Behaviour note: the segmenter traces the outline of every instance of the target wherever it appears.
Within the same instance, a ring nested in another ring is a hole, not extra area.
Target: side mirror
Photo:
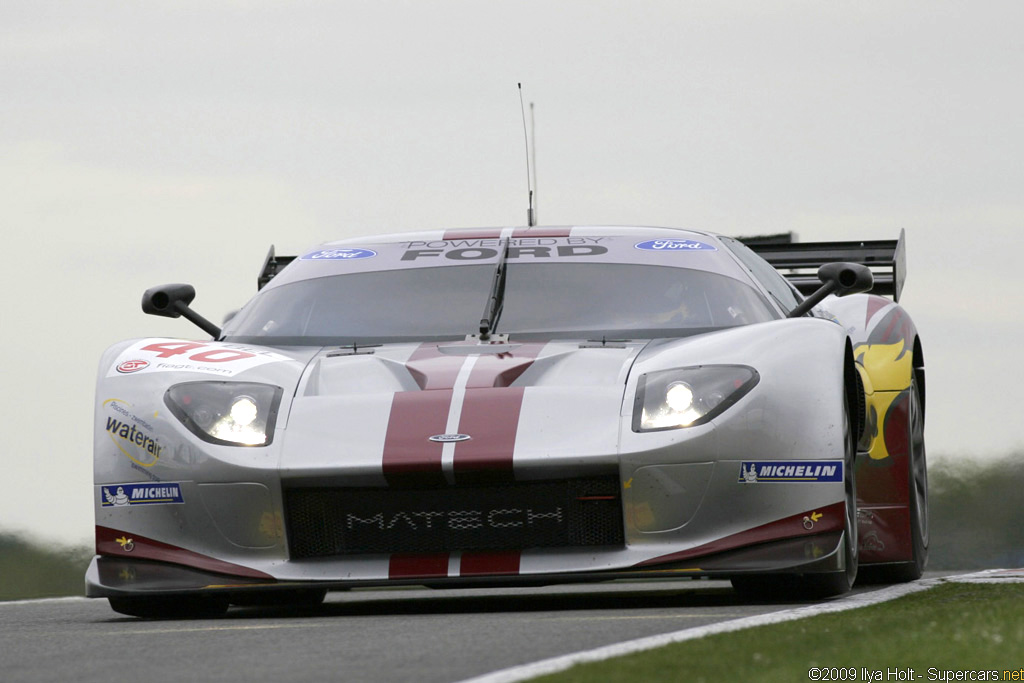
[[[818,276],[822,283],[821,287],[808,296],[805,300],[790,312],[788,317],[798,317],[803,316],[827,296],[833,294],[839,296],[870,291],[874,285],[873,275],[869,268],[861,264],[836,262],[822,265],[818,271]]]
[[[157,316],[173,318],[184,317],[215,338],[220,337],[221,329],[191,309],[189,305],[194,299],[196,295],[194,287],[187,284],[167,284],[146,290],[142,298],[142,309],[144,313]]]

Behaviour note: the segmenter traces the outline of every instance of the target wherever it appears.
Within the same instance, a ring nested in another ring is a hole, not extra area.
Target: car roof
[[[348,246],[423,241],[514,238],[519,239],[551,237],[648,236],[652,238],[685,239],[687,235],[695,237],[718,237],[714,232],[671,227],[623,225],[571,225],[569,226],[519,226],[460,228],[426,231],[415,231],[370,235],[338,240],[325,243],[320,246]]]
[[[513,226],[509,227],[469,228],[374,235],[327,242],[294,258],[272,278],[265,288],[274,288],[296,281],[335,275],[419,268],[495,263],[507,241],[509,263],[609,263],[688,268],[717,273],[748,283],[752,282],[749,273],[724,249],[718,235],[705,231],[645,226]]]

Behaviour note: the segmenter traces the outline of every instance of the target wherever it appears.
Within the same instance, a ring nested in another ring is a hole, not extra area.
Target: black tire
[[[154,619],[169,619],[208,618],[222,616],[228,608],[228,602],[226,598],[189,595],[185,596],[123,597],[108,597],[111,608],[116,612],[130,616]]]
[[[746,598],[765,600],[785,600],[818,599],[843,594],[850,591],[857,579],[859,560],[859,545],[857,529],[856,454],[857,437],[853,432],[848,402],[844,400],[844,422],[843,433],[845,444],[844,469],[845,514],[843,539],[844,570],[824,573],[762,575],[735,577],[731,579],[734,590]]]
[[[924,407],[915,371],[910,387],[908,411],[908,469],[910,524],[912,559],[907,562],[889,564],[865,568],[863,582],[878,583],[901,583],[917,580],[921,577],[927,564],[929,544],[928,487],[926,455],[924,437]]]

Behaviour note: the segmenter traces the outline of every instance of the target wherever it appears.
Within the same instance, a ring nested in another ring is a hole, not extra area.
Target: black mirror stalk
[[[221,334],[221,329],[217,326],[190,308],[189,304],[194,300],[196,294],[193,286],[186,284],[168,284],[147,289],[142,298],[142,309],[144,313],[157,316],[173,318],[184,317],[217,340]]]
[[[854,263],[835,262],[822,265],[818,270],[818,277],[823,285],[813,292],[789,313],[788,317],[793,318],[803,316],[830,294],[835,294],[839,296],[870,291],[873,286],[873,276],[871,270],[866,266]]]

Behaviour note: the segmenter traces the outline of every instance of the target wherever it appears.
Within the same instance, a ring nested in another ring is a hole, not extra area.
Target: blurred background
[[[92,537],[91,443],[96,366],[102,349],[120,339],[149,336],[202,336],[190,323],[144,316],[138,306],[143,289],[165,282],[191,282],[198,291],[195,308],[215,321],[250,298],[267,248],[291,254],[324,241],[379,232],[524,224],[527,205],[525,153],[517,81],[535,107],[539,223],[544,224],[630,224],[690,227],[737,235],[795,231],[801,240],[890,239],[906,228],[909,272],[903,300],[923,336],[928,376],[928,445],[937,491],[957,492],[957,512],[978,501],[978,518],[935,530],[933,558],[976,541],[997,557],[1020,563],[1022,440],[1018,417],[1024,374],[1012,356],[1024,326],[1019,236],[1024,223],[1024,94],[1023,4],[991,1],[822,3],[809,0],[478,2],[209,0],[150,3],[7,0],[0,5],[0,215],[5,256],[0,275],[3,317],[2,472],[0,479],[0,565],[23,547],[75,558]]]

